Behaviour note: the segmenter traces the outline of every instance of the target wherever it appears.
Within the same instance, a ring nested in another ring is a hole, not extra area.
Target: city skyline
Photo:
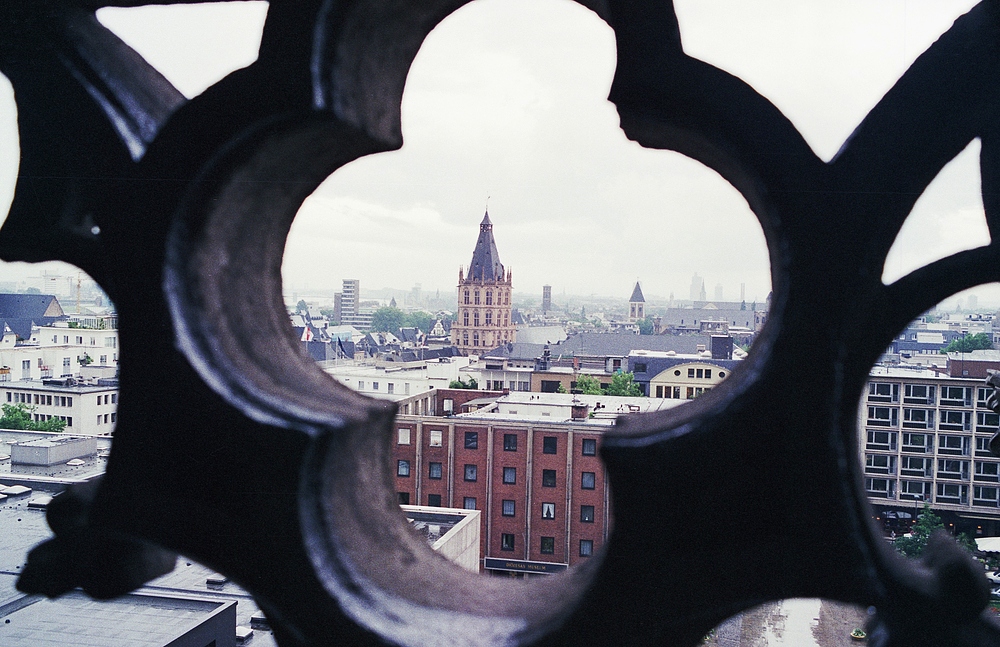
[[[337,286],[341,278],[358,277],[368,286],[408,286],[420,281],[426,290],[454,289],[457,267],[464,265],[487,201],[516,291],[537,292],[547,283],[558,293],[613,295],[627,293],[638,278],[647,294],[685,296],[692,273],[704,276],[710,297],[717,282],[731,295],[745,282],[748,300],[765,298],[770,289],[768,261],[761,231],[741,196],[717,175],[696,162],[670,152],[645,150],[624,138],[607,95],[615,65],[613,33],[591,11],[568,1],[480,0],[457,11],[432,33],[414,61],[403,102],[404,149],[359,160],[338,171],[303,205],[290,236],[283,272],[290,290]],[[856,125],[910,62],[974,2],[813,3],[807,8],[788,3],[717,2],[676,2],[686,52],[742,77],[784,112],[820,157],[829,161]],[[266,2],[102,10],[98,17],[140,52],[188,96],[194,96],[225,73],[254,61]],[[886,277],[891,280],[934,259],[989,240],[979,195],[978,144],[974,143],[943,171],[917,204],[887,261]],[[16,138],[9,87],[0,97],[0,209],[8,203],[16,167],[9,144]],[[1000,289],[976,288],[981,305],[1000,303]],[[0,272],[16,275],[37,274],[40,269],[6,266]]]

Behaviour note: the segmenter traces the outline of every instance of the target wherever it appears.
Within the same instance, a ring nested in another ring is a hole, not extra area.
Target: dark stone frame
[[[984,610],[989,590],[981,573],[951,542],[938,541],[921,564],[906,564],[890,551],[870,523],[857,457],[855,408],[872,363],[907,322],[951,294],[998,278],[999,242],[943,258],[885,287],[880,279],[884,259],[913,204],[942,166],[978,136],[987,225],[998,239],[1000,10],[993,0],[977,5],[911,66],[829,163],[819,161],[782,113],[741,80],[684,54],[672,5],[652,0],[596,0],[586,3],[615,29],[619,61],[611,94],[626,134],[645,147],[678,150],[719,172],[744,195],[762,225],[770,254],[774,297],[767,326],[744,365],[721,385],[681,409],[624,419],[600,448],[612,487],[615,525],[606,551],[562,575],[517,583],[447,569],[407,528],[396,505],[389,457],[394,409],[333,384],[297,347],[280,300],[280,264],[284,239],[298,205],[330,172],[355,158],[400,147],[399,104],[407,70],[424,36],[462,0],[272,0],[258,60],[188,103],[153,69],[94,19],[94,8],[141,2],[10,2],[0,5],[0,68],[16,89],[22,157],[14,203],[0,234],[0,256],[8,260],[66,260],[89,272],[109,292],[120,311],[121,395],[114,447],[104,480],[57,497],[48,511],[55,538],[34,549],[18,586],[55,596],[79,585],[97,598],[122,594],[171,567],[174,550],[198,559],[251,590],[267,613],[281,645],[427,643],[446,630],[481,644],[694,644],[727,616],[766,600],[814,595],[877,607],[870,645],[1000,645],[1000,631]],[[176,425],[176,401],[199,413],[197,424]]]

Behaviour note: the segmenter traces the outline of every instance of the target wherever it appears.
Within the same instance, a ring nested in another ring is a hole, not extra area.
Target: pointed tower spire
[[[498,252],[492,232],[493,227],[487,211],[480,225],[480,231],[467,276],[468,279],[483,280],[491,280],[504,281],[504,266],[500,261]]]

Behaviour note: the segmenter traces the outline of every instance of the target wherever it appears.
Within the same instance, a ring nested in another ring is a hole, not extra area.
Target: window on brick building
[[[543,437],[543,454],[557,454],[557,437]]]
[[[464,497],[463,504],[463,508],[469,510],[473,510],[477,509],[477,501],[475,497]]]
[[[543,554],[553,554],[555,546],[555,537],[544,537],[544,536],[540,538],[540,552]]]
[[[504,434],[503,445],[504,451],[517,451],[517,438],[516,434]]]
[[[555,503],[547,502],[543,502],[541,509],[541,515],[542,519],[555,519]]]
[[[478,449],[478,432],[465,432],[464,441],[464,445],[466,449]]]
[[[503,467],[503,484],[516,484],[516,468],[512,467]]]
[[[428,477],[431,479],[442,479],[442,463],[438,462],[429,462],[429,470]]]
[[[591,490],[595,489],[596,477],[595,472],[583,472],[581,475],[581,488],[584,489]]]
[[[402,477],[410,477],[410,461],[406,460],[397,460],[397,476]]]
[[[438,447],[442,446],[443,438],[443,434],[442,430],[431,430],[429,435],[431,447]]]
[[[399,505],[409,505],[410,501],[410,497],[408,492],[397,492],[398,500]]]
[[[582,505],[581,508],[580,521],[586,523],[594,523],[594,506]]]
[[[542,470],[542,487],[556,487],[556,470]]]
[[[579,555],[582,557],[587,557],[592,556],[593,552],[593,540],[580,540],[580,544]]]
[[[516,510],[516,504],[514,500],[502,500],[502,516],[509,517],[515,516]]]
[[[513,551],[515,548],[515,537],[513,534],[503,533],[501,536],[501,550],[508,551]]]
[[[587,456],[596,456],[596,439],[582,439],[582,455]]]
[[[399,428],[398,431],[398,445],[410,445],[410,429],[406,428]]]
[[[477,465],[473,464],[464,464],[464,480],[467,481],[473,482],[477,481],[477,474],[478,470]]]
[[[442,503],[442,498],[440,494],[429,494],[428,497],[427,505],[433,507],[441,507]]]

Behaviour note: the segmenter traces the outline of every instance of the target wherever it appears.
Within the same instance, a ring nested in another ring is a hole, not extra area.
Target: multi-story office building
[[[906,527],[916,509],[926,502],[943,517],[950,528],[985,536],[1000,535],[1000,459],[989,452],[988,442],[998,429],[998,415],[986,407],[986,401],[992,390],[980,379],[952,375],[934,370],[877,366],[872,369],[867,389],[859,410],[860,448],[866,490],[877,517],[888,528],[896,526]]]
[[[492,232],[493,227],[487,212],[481,222],[479,235],[467,275],[460,268],[459,273],[457,319],[451,325],[451,342],[464,354],[482,354],[500,345],[515,342],[516,326],[513,321],[511,301],[512,281],[510,270],[506,270],[501,262]]]
[[[610,527],[609,491],[604,467],[597,454],[603,432],[609,423],[590,420],[585,412],[581,419],[570,422],[545,422],[517,420],[510,418],[401,416],[397,419],[393,450],[396,488],[400,503],[482,510],[481,545],[484,569],[492,574],[552,573],[590,558],[606,542]]]
[[[341,312],[343,317],[350,317],[359,314],[360,306],[360,281],[357,279],[343,279],[341,297]]]
[[[56,418],[66,423],[65,432],[82,435],[111,435],[117,420],[118,394],[118,379],[95,380],[90,383],[79,383],[66,379],[47,379],[39,381],[0,382],[0,404],[24,404],[35,422]]]

